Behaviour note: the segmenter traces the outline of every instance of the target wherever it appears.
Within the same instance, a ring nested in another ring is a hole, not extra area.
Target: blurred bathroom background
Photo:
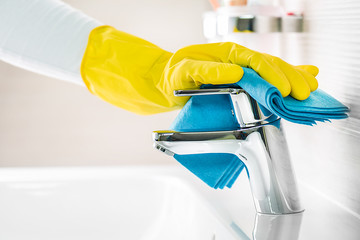
[[[167,129],[178,112],[167,113],[151,116],[138,116],[108,104],[90,94],[85,88],[62,81],[52,79],[0,62],[0,167],[80,166],[177,164],[173,159],[153,149],[151,134],[153,130]],[[277,1],[287,6],[290,12],[298,10],[304,13],[304,32],[280,34],[264,37],[261,46],[250,46],[278,55],[293,64],[312,64],[318,66],[320,70],[318,77],[319,87],[326,91],[351,108],[350,119],[337,121],[312,127],[298,125],[284,122],[289,147],[299,181],[360,218],[360,146],[360,104],[358,100],[360,89],[360,0],[319,0]],[[203,13],[213,10],[208,0],[142,0],[134,1],[112,0],[66,0],[70,5],[103,22],[124,31],[146,39],[172,52],[186,45],[208,42],[203,33]],[[242,35],[239,34],[230,39],[244,45]],[[272,45],[275,35],[277,46]]]

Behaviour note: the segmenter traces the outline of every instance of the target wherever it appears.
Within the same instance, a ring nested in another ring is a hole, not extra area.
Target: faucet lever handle
[[[240,96],[240,95],[244,95],[248,98],[250,98],[246,92],[246,91],[240,88],[208,88],[206,89],[195,89],[179,90],[175,90],[174,93],[175,96],[194,96],[215,95],[220,95],[218,94],[225,95],[223,94],[230,95],[230,96],[233,107],[233,116],[234,114],[240,127],[243,128],[247,127],[247,125],[244,120],[241,114],[241,112],[238,105],[238,100]]]
[[[207,89],[197,89],[179,90],[175,90],[174,93],[175,96],[191,96],[210,95],[225,94],[236,95],[241,93],[245,93],[245,91],[243,89],[239,88],[209,88]]]
[[[263,124],[266,120],[275,118],[271,115],[269,116],[263,114],[257,103],[246,91],[241,88],[209,88],[205,89],[197,89],[177,90],[173,91],[175,96],[193,96],[216,95],[229,95],[232,104],[233,110],[232,114],[235,116],[240,128],[246,128],[256,126]]]

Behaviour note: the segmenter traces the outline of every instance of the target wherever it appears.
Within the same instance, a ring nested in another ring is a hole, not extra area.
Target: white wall
[[[98,165],[173,163],[172,159],[153,149],[151,134],[153,130],[167,129],[176,115],[176,112],[145,117],[132,114],[104,102],[93,96],[84,88],[29,72],[1,62],[0,64],[0,166],[39,166]],[[202,13],[210,6],[206,0],[184,0],[180,1],[172,0],[145,0],[133,1],[111,0],[72,0],[67,2],[74,7],[99,20],[106,24],[112,25],[120,29],[144,38],[168,50],[173,51],[185,45],[205,42],[202,33]]]
[[[315,189],[337,203],[360,216],[360,180],[359,176],[360,170],[360,105],[359,101],[360,91],[360,1],[356,0],[339,1],[335,0],[305,0],[305,27],[308,33],[295,37],[296,42],[289,43],[285,52],[290,58],[293,49],[301,49],[302,57],[297,61],[317,65],[321,71],[318,76],[319,87],[340,100],[351,108],[350,118],[346,120],[335,121],[331,124],[327,123],[312,127],[308,127],[292,124],[287,124],[287,133],[290,149],[296,168],[298,176],[303,183]]]

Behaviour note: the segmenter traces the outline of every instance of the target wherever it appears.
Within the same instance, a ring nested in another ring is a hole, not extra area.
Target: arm
[[[23,0],[0,0],[0,59],[9,63],[28,70],[55,78],[72,82],[78,84],[85,86],[80,75],[80,68],[81,62],[87,43],[90,31],[96,27],[103,24],[64,3],[56,0],[39,0],[35,1]]]

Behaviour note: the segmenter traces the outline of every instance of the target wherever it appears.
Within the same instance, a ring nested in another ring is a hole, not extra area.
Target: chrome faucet
[[[282,129],[280,118],[272,114],[267,113],[265,109],[261,108],[257,102],[242,89],[234,88],[209,89],[183,90],[175,91],[175,96],[192,96],[218,94],[230,94],[233,110],[233,114],[236,118],[240,128],[228,131],[191,132],[157,131],[153,132],[154,146],[159,150],[171,156],[178,154],[228,153],[235,155],[243,162],[246,167],[255,206],[258,213],[269,214],[285,214],[301,212],[303,211],[299,197],[296,180],[294,174],[290,158],[286,141]]]

